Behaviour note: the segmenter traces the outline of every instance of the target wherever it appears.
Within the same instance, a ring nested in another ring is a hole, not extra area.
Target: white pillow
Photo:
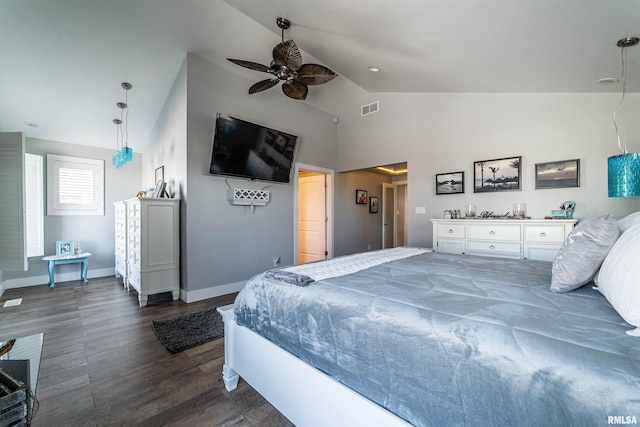
[[[614,245],[603,263],[599,273],[597,282],[599,291],[604,295],[614,308],[626,322],[636,327],[636,329],[627,331],[627,334],[640,337],[640,224],[626,230],[620,237]]]
[[[552,276],[550,290],[554,292],[568,292],[578,288],[592,280],[619,235],[618,225],[611,215],[595,217],[579,222],[570,233],[556,256],[552,266]]]
[[[637,224],[640,224],[640,211],[632,213],[621,219],[617,221],[618,226],[621,234],[628,229]]]

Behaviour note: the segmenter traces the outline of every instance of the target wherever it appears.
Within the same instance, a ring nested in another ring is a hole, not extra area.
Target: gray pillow
[[[620,233],[617,222],[610,214],[599,217],[591,218],[578,223],[568,236],[562,247],[556,256],[552,266],[552,277],[550,290],[554,292],[567,292],[578,288],[592,280],[597,272],[609,251],[618,238]]]

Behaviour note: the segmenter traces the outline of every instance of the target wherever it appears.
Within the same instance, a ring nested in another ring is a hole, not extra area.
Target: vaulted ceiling
[[[225,58],[232,57],[268,64],[273,46],[280,41],[280,31],[274,20],[280,15],[289,19],[293,26],[285,32],[285,39],[294,39],[302,51],[304,63],[317,62],[331,67],[340,77],[322,86],[312,86],[306,102],[330,114],[339,116],[346,102],[376,92],[619,92],[621,84],[598,84],[598,78],[620,78],[621,56],[615,42],[623,37],[640,34],[640,0],[276,0],[0,0],[0,131],[24,131],[27,136],[113,148],[116,129],[111,121],[117,114],[115,104],[124,98],[120,83],[126,81],[134,85],[129,94],[131,124],[129,130],[129,143],[137,152],[143,148],[185,56],[189,52],[248,78],[248,84],[268,76],[230,64]],[[640,92],[640,47],[627,49],[627,91]],[[278,88],[252,95],[268,100],[284,96]],[[377,74],[368,69],[372,65],[381,69]]]

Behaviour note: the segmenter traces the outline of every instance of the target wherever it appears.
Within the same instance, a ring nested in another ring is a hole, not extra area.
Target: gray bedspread
[[[318,281],[303,287],[255,276],[241,291],[234,304],[237,322],[253,330],[399,416],[418,426],[603,426],[614,420],[640,421],[640,339],[624,334],[629,327],[602,296],[589,285],[567,294],[549,292],[551,264],[546,262],[427,253],[372,267],[354,274]]]

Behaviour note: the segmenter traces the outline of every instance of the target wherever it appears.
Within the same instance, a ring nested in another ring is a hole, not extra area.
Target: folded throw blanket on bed
[[[266,278],[300,286],[307,286],[315,281],[351,274],[368,268],[388,262],[421,254],[432,251],[432,249],[404,247],[386,249],[372,251],[339,257],[318,263],[309,263],[265,272],[264,277]]]

